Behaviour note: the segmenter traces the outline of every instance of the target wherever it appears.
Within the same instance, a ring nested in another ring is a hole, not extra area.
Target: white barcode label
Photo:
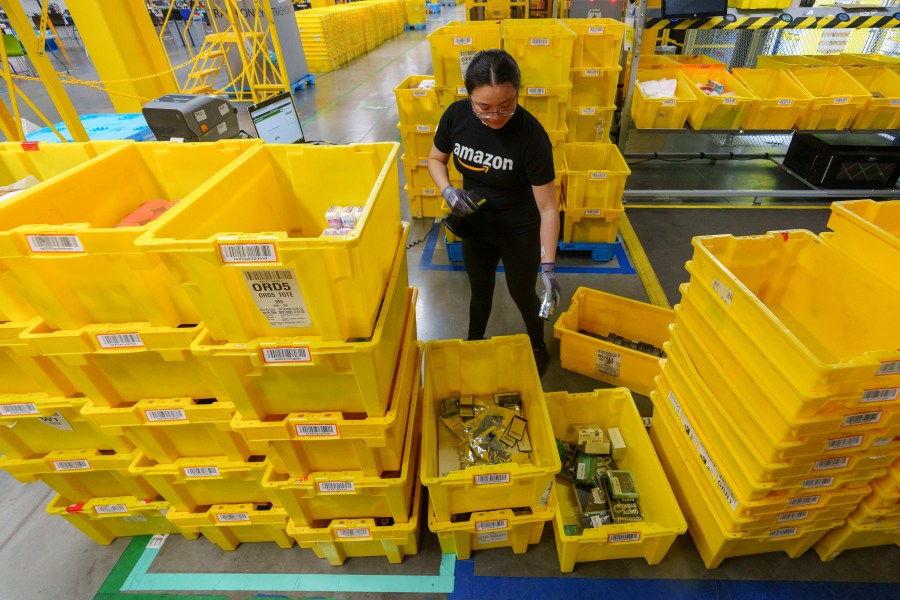
[[[424,188],[423,191],[423,195],[430,196],[435,196],[438,194],[438,190],[435,188]]]
[[[881,420],[882,411],[874,411],[876,412],[862,413],[846,416],[842,424],[842,427],[846,427],[867,424],[877,423]]]
[[[674,99],[663,99],[662,102],[662,106],[665,107],[671,107],[676,106],[678,100]]]
[[[298,437],[333,437],[338,436],[338,427],[334,424],[323,424],[319,425],[296,425],[296,432]]]
[[[185,411],[181,409],[176,409],[174,410],[144,410],[145,414],[148,421],[154,422],[161,421],[177,421],[188,420]]]
[[[896,106],[900,105],[900,99],[891,99],[889,103],[892,106]]]
[[[527,90],[527,95],[546,95],[546,88],[542,87],[528,87]]]
[[[736,104],[736,98],[730,97],[727,97],[723,98],[723,104],[726,105],[732,105]]]
[[[96,336],[99,344],[101,348],[121,348],[144,347],[144,344],[139,334],[133,333],[123,333],[119,334],[100,334]]]
[[[580,110],[580,114],[583,115],[595,115],[596,113],[596,108],[592,107],[582,107]]]
[[[274,244],[255,244],[220,244],[219,247],[221,256],[224,263],[250,263],[273,262],[277,262],[277,257]]]
[[[457,95],[461,95],[462,96],[467,95],[468,91],[467,90],[465,87],[458,87],[457,90]]]
[[[630,532],[626,533],[611,534],[607,536],[607,543],[639,542],[641,538],[641,534],[638,532]]]
[[[108,514],[127,513],[128,509],[126,505],[122,504],[111,504],[107,505],[98,505],[93,508],[97,514]]]
[[[816,462],[813,470],[825,470],[846,467],[849,463],[849,457],[839,457],[841,458],[827,459],[823,459]]]
[[[815,478],[802,481],[802,488],[807,489],[817,488],[822,487],[827,487],[831,486],[834,482],[834,477],[825,477],[823,478]]]
[[[799,511],[784,513],[778,516],[777,522],[787,522],[801,520],[808,518],[810,512],[804,509],[803,511]]]
[[[41,252],[80,253],[85,251],[78,237],[74,235],[25,235],[32,252]]]
[[[900,361],[888,361],[882,363],[879,369],[876,374],[878,376],[900,374]]]
[[[776,103],[780,106],[791,106],[793,103],[793,99],[778,99]]]
[[[427,95],[427,91],[425,90],[414,90],[413,93],[413,97],[426,97]]]
[[[428,159],[418,159],[418,165],[421,166],[427,166],[428,164]]]
[[[497,531],[481,533],[477,534],[478,543],[482,544],[499,543],[508,541],[508,530],[503,530],[501,531]]]
[[[603,212],[599,209],[586,209],[584,213],[588,216],[600,216]]]
[[[277,347],[275,348],[263,348],[262,353],[263,359],[265,363],[290,363],[311,362],[311,355],[308,347]]]
[[[712,283],[712,288],[716,293],[722,300],[726,305],[731,306],[732,304],[734,292],[727,286],[715,278]]]
[[[880,437],[875,439],[872,444],[872,448],[882,447],[890,444],[893,442],[900,440],[900,437],[896,438],[888,436],[886,437]]]
[[[674,411],[679,417],[683,415],[682,410],[680,403],[674,393],[671,390],[668,395],[669,402],[672,406]]]
[[[218,522],[249,522],[250,518],[248,513],[221,513],[216,515]]]
[[[863,440],[863,436],[853,436],[829,440],[826,449],[828,451],[839,449],[844,449],[856,447],[861,445]]]
[[[56,411],[53,415],[47,416],[41,416],[37,419],[44,425],[62,431],[73,431],[72,427],[59,411]]]
[[[221,475],[218,467],[184,467],[183,470],[186,477],[217,477]]]
[[[351,529],[337,529],[336,532],[338,538],[366,538],[371,537],[370,529],[366,528],[355,528]]]
[[[716,483],[726,501],[729,505],[732,511],[736,511],[738,506],[738,502],[736,497],[724,479],[723,475],[720,472],[716,478]]]
[[[353,482],[339,481],[323,481],[318,483],[317,487],[319,492],[325,493],[338,492],[355,492],[355,485]]]
[[[793,527],[787,528],[782,528],[770,531],[769,536],[771,538],[789,537],[797,534],[799,528]]]
[[[597,351],[595,369],[598,373],[602,373],[614,377],[619,377],[621,369],[621,353],[599,349]]]
[[[503,519],[499,520],[495,520],[479,522],[476,523],[476,531],[483,531],[503,529],[507,529],[509,525],[507,519]]]
[[[145,547],[148,549],[158,549],[162,547],[166,540],[169,534],[157,534],[152,536],[150,540]]]
[[[884,388],[878,389],[866,390],[863,394],[861,402],[870,402],[893,401],[897,400],[900,395],[900,388]]]
[[[418,132],[427,133],[431,131],[431,127],[428,125],[417,125],[416,127],[416,131]]]
[[[454,45],[473,45],[473,37],[454,37],[453,39]]]
[[[53,461],[54,470],[59,471],[87,470],[92,468],[87,460],[72,460],[70,461]]]
[[[603,34],[605,30],[605,27],[589,27],[588,29],[588,33],[593,35],[596,34]]]
[[[810,496],[800,497],[790,499],[789,503],[789,507],[805,506],[809,506],[814,505],[819,503],[820,497],[819,495]]]
[[[312,323],[304,298],[293,269],[267,269],[263,270],[243,270],[245,281],[258,309],[272,328],[310,327]]]
[[[838,98],[834,98],[834,104],[845,104],[849,103],[849,98],[847,97],[836,97]]]
[[[35,404],[31,403],[17,403],[15,404],[0,404],[0,415],[5,416],[16,416],[23,415],[40,414]]]
[[[503,484],[510,483],[511,479],[511,475],[508,473],[496,473],[494,474],[478,475],[474,476],[474,481],[475,485],[482,485]]]
[[[530,46],[549,46],[550,42],[549,38],[530,38]]]
[[[552,479],[548,484],[539,500],[538,505],[541,506],[547,506],[552,489],[553,481]]]
[[[590,175],[590,179],[599,179],[603,180],[607,179],[609,173],[605,172],[591,172]]]
[[[222,135],[226,133],[228,126],[227,120],[222,122],[216,127],[218,134]]]

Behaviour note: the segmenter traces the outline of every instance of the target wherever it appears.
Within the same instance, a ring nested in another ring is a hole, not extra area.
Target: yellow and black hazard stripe
[[[671,29],[676,30],[699,29],[722,29],[726,30],[743,29],[829,29],[891,28],[900,27],[900,12],[887,16],[857,16],[840,13],[840,14],[817,17],[799,17],[795,18],[788,14],[783,14],[779,16],[739,17],[734,16],[676,20],[657,18],[647,19],[645,29],[652,30]]]

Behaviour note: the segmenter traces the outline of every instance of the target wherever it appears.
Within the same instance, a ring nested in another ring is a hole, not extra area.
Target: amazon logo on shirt
[[[512,171],[514,168],[513,160],[481,151],[476,151],[470,148],[455,142],[454,147],[454,154],[459,160],[461,166],[470,170],[487,172],[491,169],[503,171]]]

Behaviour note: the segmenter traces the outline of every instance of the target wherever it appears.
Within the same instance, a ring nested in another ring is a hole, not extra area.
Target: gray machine
[[[207,95],[168,94],[146,104],[142,110],[147,123],[157,140],[166,141],[176,137],[186,142],[207,142],[240,137],[240,131],[236,109],[226,100],[220,97]]]

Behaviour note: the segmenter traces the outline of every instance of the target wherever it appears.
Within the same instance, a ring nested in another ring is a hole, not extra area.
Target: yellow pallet
[[[639,69],[637,76],[637,82],[644,81],[656,81],[664,79],[676,79],[676,96],[671,98],[650,98],[645,96],[640,86],[635,86],[631,115],[635,125],[639,129],[679,129],[684,127],[689,114],[697,100],[687,81],[679,77],[680,69],[659,68],[647,70]]]
[[[535,117],[547,131],[565,129],[566,113],[572,88],[571,84],[564,85],[548,86],[526,85],[519,95],[519,104]]]
[[[802,391],[862,395],[869,388],[900,387],[900,354],[895,333],[900,330],[900,314],[892,309],[900,304],[900,292],[859,269],[856,264],[809,232],[794,230],[751,237],[711,236],[694,238],[695,257],[688,264],[691,280],[714,291],[718,300],[716,311],[707,315],[714,328],[733,323],[753,346],[739,345],[739,349],[754,348],[760,361],[770,362]],[[790,416],[807,416],[816,412],[818,405],[795,406],[799,399],[785,397],[784,413]]]
[[[415,486],[411,514],[405,523],[381,524],[386,519],[362,518],[334,519],[324,527],[307,527],[295,525],[293,521],[289,521],[287,531],[301,547],[313,550],[317,557],[327,559],[332,566],[342,566],[348,557],[362,557],[385,556],[390,563],[400,564],[406,556],[412,556],[418,553],[420,531],[419,520],[423,490],[420,486]]]
[[[616,209],[580,208],[570,209],[566,207],[563,223],[563,241],[567,243],[577,242],[598,243],[613,243],[617,238],[619,223],[624,212],[622,208]]]
[[[813,99],[798,119],[797,128],[803,130],[819,129],[834,130],[842,130],[847,129],[873,97],[865,87],[840,67],[792,69],[790,73],[806,91],[812,95]]]
[[[575,69],[580,68],[605,68],[618,66],[621,55],[626,26],[620,21],[605,18],[597,19],[588,19],[561,19],[559,20],[577,34],[573,49],[571,67]]]
[[[152,226],[116,227],[117,223],[145,202],[160,199],[186,204],[221,170],[233,167],[234,159],[260,145],[259,141],[228,140],[210,143],[183,144],[155,143],[125,145],[15,198],[0,207],[0,217],[6,230],[0,233],[0,261],[8,279],[51,328],[73,329],[94,323],[120,323],[145,321],[157,326],[176,326],[200,321],[186,294],[157,258],[134,246],[135,239]]]
[[[757,99],[751,106],[740,126],[745,130],[765,130],[792,129],[800,116],[812,100],[811,95],[794,79],[785,70],[771,69],[734,69],[732,73]]]
[[[715,499],[708,496],[689,470],[684,468],[687,458],[676,440],[677,433],[666,418],[655,418],[650,435],[664,469],[688,524],[688,529],[707,569],[717,568],[726,558],[782,551],[792,558],[800,557],[830,530],[841,525],[844,521],[836,520],[808,528],[792,526],[773,528],[768,533],[760,535],[747,535],[729,531],[717,515],[712,503]],[[651,397],[657,407],[660,401],[654,398],[658,392],[653,392]]]
[[[887,529],[871,525],[858,524],[850,517],[843,525],[828,532],[814,547],[821,560],[828,561],[835,559],[845,550],[886,545],[895,545],[900,546],[900,532],[897,528]]]
[[[287,513],[283,509],[275,507],[264,508],[254,504],[244,503],[240,504],[217,504],[208,508],[202,507],[195,511],[169,510],[166,516],[169,522],[189,540],[197,539],[201,535],[224,551],[233,551],[242,543],[275,542],[280,548],[289,549],[294,545],[294,541],[286,532],[288,521]]]
[[[514,554],[521,554],[527,551],[528,546],[539,543],[546,522],[553,519],[555,512],[551,501],[551,509],[533,514],[530,509],[524,509],[520,515],[511,509],[473,512],[466,521],[447,522],[438,520],[435,516],[434,511],[429,508],[429,529],[437,535],[443,554],[455,554],[459,560],[469,559],[473,550],[510,547]]]
[[[568,83],[568,70],[571,64],[574,44],[577,36],[572,30],[556,20],[536,19],[506,19],[501,23],[501,34],[502,46],[518,63],[523,81],[531,85],[562,85]]]
[[[146,398],[190,397],[200,399],[220,396],[220,386],[213,376],[205,371],[200,363],[190,352],[190,345],[204,330],[203,326],[192,326],[180,328],[153,327],[145,323],[132,323],[86,326],[79,329],[55,331],[48,328],[45,323],[40,322],[21,334],[21,339],[31,345],[37,353],[50,357],[61,372],[97,406],[116,406],[135,403]]]
[[[426,344],[424,367],[424,420],[422,442],[421,482],[429,489],[430,502],[437,520],[448,522],[453,514],[526,506],[537,512],[550,510],[546,493],[560,465],[529,339],[524,335],[494,337],[490,340],[466,342],[459,340],[431,341]],[[531,464],[520,465],[515,463],[479,466],[442,473],[439,468],[438,447],[438,427],[444,426],[439,417],[442,399],[459,394],[493,394],[499,392],[517,392],[521,395],[531,443],[534,448]]]
[[[481,50],[500,47],[500,27],[498,22],[470,22],[464,23],[453,21],[433,31],[428,37],[431,49],[433,69],[438,86],[445,87],[461,86],[463,82],[463,75],[461,57],[465,58],[467,63],[475,53]]]
[[[107,435],[84,417],[81,412],[87,401],[83,398],[65,398],[51,397],[44,394],[18,394],[14,395],[0,395],[0,453],[13,459],[29,459],[42,457],[52,451],[95,449],[123,453],[131,452],[135,445],[122,435]]]
[[[95,498],[83,503],[72,504],[57,494],[45,509],[48,514],[59,516],[63,518],[98,544],[109,545],[117,538],[134,536],[179,533],[179,528],[165,517],[169,506],[167,502],[141,499],[130,496]]]
[[[574,69],[570,70],[569,78],[572,84],[571,106],[609,106],[615,104],[618,94],[618,85],[621,67],[616,66],[607,68],[594,68]]]
[[[651,565],[660,563],[677,536],[686,531],[687,526],[644,427],[643,422],[629,391],[623,387],[578,394],[556,392],[546,394],[549,413],[555,437],[564,440],[574,439],[576,423],[594,423],[605,429],[617,426],[627,446],[627,456],[617,461],[618,467],[633,472],[640,494],[640,506],[644,518],[642,522],[623,524],[612,524],[593,529],[585,529],[581,535],[566,535],[565,525],[577,525],[580,512],[573,487],[557,483],[554,491],[558,500],[553,526],[561,572],[572,572],[576,563],[615,559],[642,557]]]
[[[441,217],[445,214],[442,209],[443,199],[440,191],[436,187],[418,188],[412,188],[407,185],[403,187],[408,197],[411,215],[414,218],[426,218]]]
[[[414,75],[406,78],[394,89],[401,124],[416,124],[423,123],[436,125],[444,111],[445,107],[439,102],[437,91],[433,88],[420,88],[419,83],[428,80],[434,81],[434,76],[428,75]]]
[[[566,121],[567,133],[566,143],[610,142],[609,135],[615,109],[615,105],[608,107],[570,107],[567,111]]]
[[[316,336],[332,342],[371,335],[400,239],[396,142],[339,146],[261,145],[244,155],[195,194],[155,222],[137,242],[146,251],[160,256],[190,295],[213,339],[244,343],[257,337]],[[341,236],[320,236],[327,227],[326,210],[335,204],[365,206],[361,218],[352,232]],[[288,309],[278,310],[269,298],[256,295],[264,284],[250,283],[274,278],[278,287],[291,286]]]
[[[858,200],[832,203],[832,212],[827,225],[834,233],[821,236],[824,241],[863,265],[880,279],[889,282],[896,288],[900,288],[900,276],[894,267],[900,259],[900,201],[888,201]]]
[[[689,81],[688,89],[692,91],[696,100],[688,116],[688,122],[693,129],[737,130],[758,98],[724,68],[708,68],[704,69],[688,68],[682,70],[681,76]],[[706,84],[711,79],[725,86],[726,93],[731,92],[735,95],[711,96],[699,89],[696,84]]]
[[[217,399],[169,398],[142,400],[133,405],[116,408],[95,405],[89,401],[82,410],[81,417],[108,436],[123,436],[150,459],[162,463],[174,462],[182,458],[206,456],[222,456],[234,461],[245,461],[251,456],[265,454],[265,444],[257,442],[247,442],[241,434],[230,427],[235,413],[234,403]]]
[[[621,209],[626,178],[631,174],[631,170],[616,145],[609,143],[575,143],[564,146],[564,167],[566,171],[566,210],[583,208],[604,209]]]
[[[129,467],[139,457],[139,453],[125,454],[110,454],[95,450],[52,451],[40,458],[30,459],[16,459],[6,456],[0,457],[0,470],[5,470],[18,481],[24,483],[42,481],[70,504],[86,502],[94,498],[118,496],[133,496],[144,499],[155,498],[157,491],[141,477],[130,473]]]
[[[417,289],[408,287],[405,245],[401,244],[397,253],[398,264],[386,295],[384,309],[369,341],[351,342],[319,342],[314,338],[260,338],[246,344],[213,344],[210,340],[202,338],[191,349],[219,379],[227,394],[243,418],[274,420],[296,412],[338,412],[376,417],[384,416],[390,403],[394,372],[402,347],[416,340],[415,311]]]
[[[893,508],[900,506],[900,461],[891,466],[888,474],[884,477],[872,481],[873,490],[873,494],[865,500],[871,507],[876,509]]]
[[[314,527],[318,525],[317,521],[333,519],[354,519],[362,517],[381,518],[391,518],[397,523],[407,523],[410,517],[410,507],[417,485],[416,469],[418,465],[421,424],[421,399],[414,395],[404,439],[403,460],[400,470],[382,473],[381,477],[364,476],[360,471],[318,471],[301,478],[277,473],[270,463],[261,479],[261,484],[273,503],[285,509],[295,526]]]
[[[0,395],[41,393],[57,397],[71,397],[79,391],[74,384],[67,379],[49,357],[43,356],[26,341],[19,337],[21,333],[40,324],[40,319],[34,319],[26,322],[10,322],[0,325]]]
[[[236,414],[231,426],[251,443],[266,446],[269,460],[277,472],[303,477],[313,471],[360,471],[366,476],[379,477],[382,472],[399,470],[402,465],[402,454],[412,400],[420,385],[421,346],[413,340],[404,343],[394,376],[395,382],[387,412],[384,417],[347,418],[340,412],[297,412],[289,414],[282,420],[250,420]]]
[[[654,379],[660,372],[659,358],[586,335],[579,331],[584,330],[601,335],[615,333],[627,339],[632,339],[648,343],[660,349],[669,336],[668,326],[675,318],[671,310],[579,286],[573,295],[570,306],[559,318],[554,326],[554,334],[560,341],[560,359],[563,368],[597,379],[618,387],[626,387],[645,396],[655,388]]]

